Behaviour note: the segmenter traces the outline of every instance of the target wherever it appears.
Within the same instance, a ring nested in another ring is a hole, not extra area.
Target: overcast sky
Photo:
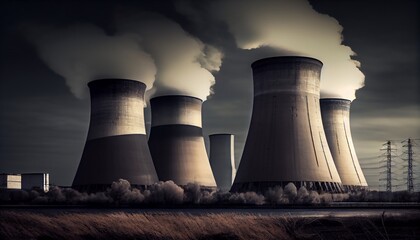
[[[61,185],[70,185],[75,174],[85,142],[89,123],[89,98],[76,97],[67,79],[52,69],[32,40],[25,33],[34,26],[51,26],[59,30],[75,24],[88,24],[103,30],[105,35],[114,36],[123,27],[118,23],[122,13],[136,16],[137,12],[155,12],[178,25],[186,34],[180,37],[192,38],[199,42],[199,46],[212,46],[223,54],[221,65],[217,60],[219,55],[212,55],[208,51],[206,60],[214,65],[205,68],[214,75],[213,95],[208,96],[203,106],[203,129],[205,135],[224,132],[235,134],[235,161],[240,160],[249,125],[252,108],[252,75],[250,64],[258,59],[287,53],[287,48],[280,51],[269,46],[251,50],[243,49],[237,39],[243,38],[243,43],[252,43],[253,36],[235,32],[233,26],[247,26],[244,22],[228,24],[229,20],[220,16],[218,6],[210,1],[121,1],[117,3],[110,1],[2,1],[0,7],[0,85],[0,172],[50,172],[50,183]],[[358,54],[352,58],[362,63],[360,69],[365,77],[365,86],[356,92],[356,99],[352,102],[351,117],[352,132],[356,150],[369,184],[374,188],[378,188],[378,164],[381,146],[388,139],[394,140],[397,154],[402,154],[401,141],[409,137],[420,138],[419,20],[419,5],[417,0],[379,1],[344,1],[323,0],[310,2],[315,11],[336,19],[343,28],[343,43]],[[176,37],[162,37],[161,45],[171,44]],[[238,4],[237,12],[231,11],[235,18],[242,11],[246,11],[246,7]],[[271,7],[269,2],[261,1],[262,9],[276,9],[277,5]],[[150,124],[150,109],[146,108],[146,123]],[[164,74],[158,71],[163,82],[154,83],[164,87]],[[402,178],[403,169],[395,169],[397,177]],[[144,47],[145,52],[153,51],[153,44]],[[403,179],[395,184],[404,184]],[[208,81],[212,83],[211,74]],[[215,69],[219,64],[221,69]]]

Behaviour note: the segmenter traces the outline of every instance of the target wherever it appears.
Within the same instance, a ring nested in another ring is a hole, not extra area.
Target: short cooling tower
[[[354,148],[350,128],[350,118],[349,120],[351,100],[329,98],[329,99],[320,99],[322,118],[324,127],[329,146],[336,166],[344,187],[348,190],[354,190],[367,187],[367,183],[361,168]]]
[[[305,186],[309,189],[337,192],[341,192],[341,181],[331,155],[323,128],[319,104],[320,88],[320,75],[322,63],[316,59],[305,57],[273,57],[256,61],[252,64],[254,84],[254,102],[251,122],[242,158],[231,191],[253,191],[262,192],[273,186],[284,186],[291,181],[298,187]]]
[[[99,191],[103,190],[113,182],[121,178],[128,180],[131,184],[139,186],[145,186],[150,185],[158,181],[157,175],[151,157],[147,143],[144,120],[144,98],[145,84],[134,80],[116,79],[102,79],[90,82],[88,85],[90,89],[91,103],[91,113],[89,130],[83,154],[75,177],[73,183],[74,188],[84,191]]]
[[[160,182],[161,181],[173,180],[177,185],[185,185],[188,183],[196,183],[202,186],[209,187],[216,187],[216,183],[211,169],[205,146],[202,130],[201,112],[202,104],[202,100],[194,97],[186,96],[159,96],[151,99],[152,124],[150,132],[149,142],[149,146]]]
[[[211,166],[218,188],[224,190],[230,190],[236,171],[235,167],[234,152],[234,135],[230,134],[214,134],[209,136],[210,142],[210,162]]]

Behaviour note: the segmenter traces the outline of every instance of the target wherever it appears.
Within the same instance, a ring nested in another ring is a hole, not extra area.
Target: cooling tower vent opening
[[[270,57],[257,60],[252,63],[251,66],[253,70],[257,70],[259,67],[268,68],[271,64],[275,64],[279,66],[278,64],[286,63],[307,63],[317,65],[321,67],[323,66],[323,63],[319,60],[314,58],[308,57],[285,56],[273,56],[275,57]]]
[[[167,101],[169,99],[174,99],[172,100],[177,101],[177,99],[194,99],[198,101],[203,102],[203,100],[197,97],[185,95],[166,95],[162,96],[156,96],[151,98],[150,101]]]
[[[220,136],[218,135],[223,136],[227,136],[225,135],[229,136],[233,136],[233,134],[227,133],[213,133],[215,134],[210,134],[209,137],[212,136]]]

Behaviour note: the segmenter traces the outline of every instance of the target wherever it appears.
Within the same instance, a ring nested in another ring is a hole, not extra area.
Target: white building
[[[7,174],[3,173],[1,174],[0,175],[0,189],[21,189],[22,184],[21,183],[21,175],[19,174]]]

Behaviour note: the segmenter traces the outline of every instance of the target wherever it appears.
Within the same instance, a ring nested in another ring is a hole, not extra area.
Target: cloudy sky
[[[306,55],[319,58],[324,62],[322,82],[323,96],[353,98],[351,117],[352,132],[356,150],[368,181],[372,188],[378,188],[379,164],[382,144],[388,139],[393,140],[398,156],[403,153],[401,141],[409,137],[420,138],[419,5],[416,0],[390,1],[335,1],[331,0],[311,1],[236,1],[163,1],[59,1],[2,1],[0,19],[0,99],[0,172],[50,172],[52,184],[70,185],[76,171],[86,138],[89,120],[89,103],[85,83],[95,77],[117,77],[140,78],[149,84],[148,95],[187,94],[206,99],[203,106],[203,127],[205,135],[224,132],[235,134],[235,158],[240,160],[249,125],[252,108],[252,75],[250,64],[257,59],[279,55]],[[402,179],[394,184],[404,184],[402,162],[395,169],[396,177]],[[146,122],[150,124],[150,109],[146,108]],[[351,58],[361,63],[358,69],[357,62],[347,61]]]

